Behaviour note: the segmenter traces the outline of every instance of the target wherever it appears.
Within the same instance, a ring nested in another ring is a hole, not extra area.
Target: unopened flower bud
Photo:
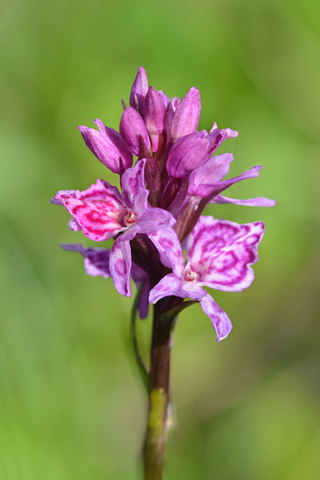
[[[165,125],[165,106],[163,101],[160,95],[155,91],[154,87],[150,86],[147,94],[145,98],[145,103],[144,118],[147,129],[151,137],[152,143],[152,150],[155,152],[158,148],[159,135],[163,132]]]
[[[199,90],[194,87],[192,87],[185,96],[179,103],[176,108],[172,122],[171,131],[172,142],[175,142],[179,138],[183,136],[187,135],[193,132],[197,129],[199,123],[201,110],[201,101],[200,94]]]
[[[119,174],[120,172],[120,156],[121,158],[124,169],[131,168],[133,160],[132,154],[128,150],[122,141],[118,132],[105,126],[98,118],[95,122],[98,126],[99,130],[94,129],[83,126],[79,126],[79,129],[84,139],[87,146],[98,159],[112,171]]]
[[[131,153],[138,156],[140,151],[139,137],[143,137],[142,138],[147,148],[150,148],[150,139],[143,119],[139,113],[132,107],[128,107],[123,113],[120,121],[120,125],[119,129],[121,137],[127,148]]]
[[[143,67],[140,66],[136,77],[133,84],[130,95],[130,106],[136,109],[142,116],[144,113],[144,109],[145,97],[148,91],[148,81],[146,73]]]
[[[200,165],[201,165],[206,155],[209,144],[204,132],[194,132],[179,139],[173,146],[170,151],[167,161],[166,166],[168,174],[172,177],[179,178],[183,178],[188,173]]]

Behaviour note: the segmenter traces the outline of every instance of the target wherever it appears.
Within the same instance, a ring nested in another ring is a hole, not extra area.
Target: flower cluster
[[[114,237],[113,249],[89,248],[78,245],[61,245],[67,250],[79,252],[85,258],[85,269],[88,274],[112,278],[117,291],[124,296],[131,296],[130,276],[142,291],[139,302],[140,318],[146,317],[149,303],[163,302],[162,311],[179,308],[186,298],[199,303],[211,320],[219,341],[228,335],[232,326],[227,314],[218,306],[203,286],[226,291],[239,291],[251,285],[254,277],[252,266],[258,259],[257,249],[264,232],[264,224],[259,222],[242,225],[201,215],[207,203],[231,203],[239,205],[272,206],[276,202],[263,197],[245,200],[227,198],[221,194],[230,186],[240,181],[258,176],[261,166],[256,166],[237,177],[226,180],[233,154],[215,155],[216,150],[223,141],[239,135],[229,128],[220,130],[215,122],[210,131],[198,131],[201,108],[200,92],[194,87],[180,100],[176,97],[171,100],[161,91],[149,86],[145,70],[141,66],[132,87],[128,108],[123,101],[124,110],[120,120],[119,133],[96,120],[97,129],[80,126],[80,131],[88,148],[109,169],[120,176],[121,192],[104,180],[98,180],[86,190],[61,190],[56,195],[52,203],[63,205],[72,216],[69,226],[72,230],[80,230],[91,240],[99,243]],[[133,156],[138,157],[133,167]],[[186,260],[183,252],[186,248]]]

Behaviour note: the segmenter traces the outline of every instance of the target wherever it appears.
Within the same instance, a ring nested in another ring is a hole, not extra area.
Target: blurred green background
[[[80,123],[92,127],[96,117],[117,130],[122,109],[120,99],[127,99],[139,65],[146,69],[150,84],[170,95],[182,97],[193,84],[201,90],[203,109],[199,128],[209,129],[215,120],[220,128],[230,127],[240,132],[239,138],[226,142],[221,151],[233,151],[232,177],[257,164],[264,164],[260,177],[234,186],[227,195],[243,198],[262,195],[277,199],[277,207],[268,209],[224,205],[207,209],[207,213],[239,222],[264,220],[266,229],[252,287],[241,293],[214,292],[214,296],[233,321],[234,329],[229,338],[217,345],[211,323],[197,305],[182,313],[176,329],[172,357],[172,392],[176,427],[169,436],[165,480],[180,480],[320,480],[320,359],[319,286],[320,26],[320,3],[295,0],[201,0],[145,1],[57,0],[48,3],[37,0],[1,0],[0,15],[0,151],[2,166],[0,181],[1,215],[0,427],[0,478],[4,480],[140,480],[139,454],[144,430],[146,400],[129,347],[129,316],[132,300],[118,296],[110,280],[86,276],[80,256],[63,251],[58,245],[63,242],[91,244],[82,234],[69,231],[67,211],[49,203],[58,189],[85,189],[98,178],[117,181],[85,146],[77,127]],[[142,341],[146,352],[149,321],[140,325]]]

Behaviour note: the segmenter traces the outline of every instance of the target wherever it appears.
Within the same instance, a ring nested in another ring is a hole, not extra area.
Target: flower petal
[[[211,197],[209,201],[211,201],[214,197],[234,184],[247,179],[254,178],[259,176],[259,172],[263,166],[254,166],[249,170],[241,174],[240,176],[225,180],[215,183],[210,183],[210,181],[206,180],[204,176],[201,175],[201,179],[199,182],[195,181],[191,174],[190,176],[189,191],[197,191],[196,195],[202,198],[204,198],[210,195]]]
[[[171,129],[171,133],[172,141],[175,142],[179,138],[189,134],[196,130],[198,126],[200,118],[201,110],[201,101],[200,94],[199,90],[194,87],[192,87],[187,93],[184,98],[180,101],[176,109],[173,117]]]
[[[213,326],[215,330],[217,337],[217,342],[219,342],[227,337],[232,329],[232,324],[228,316],[219,306],[208,293],[201,301],[201,306],[205,314],[208,315],[211,320]]]
[[[145,100],[145,111],[144,118],[147,129],[149,133],[155,134],[159,134],[163,132],[165,125],[165,111],[166,111],[164,102],[161,96],[154,88],[153,86],[150,86],[147,94]]]
[[[119,293],[125,296],[131,296],[130,275],[131,267],[132,263],[131,254],[130,241],[123,241],[119,242],[118,238],[114,243],[110,253],[110,261],[109,263],[110,271],[114,284],[116,288]]]
[[[140,152],[140,141],[139,137],[142,137],[143,140],[147,149],[149,149],[150,145],[150,139],[143,119],[139,112],[131,107],[129,107],[124,110],[121,117],[119,129],[121,137],[128,150],[133,154],[138,156]]]
[[[140,66],[136,77],[134,81],[130,95],[130,106],[136,109],[143,115],[144,113],[144,109],[145,97],[147,93],[148,89],[148,81],[146,73],[144,68]]]
[[[163,264],[168,267],[172,268],[173,272],[178,278],[182,278],[185,266],[185,261],[179,240],[175,232],[171,227],[167,228],[165,227],[148,236],[153,243],[154,243],[160,255],[160,259]]]
[[[276,201],[265,197],[258,197],[250,199],[244,199],[244,200],[229,198],[221,195],[217,195],[208,203],[219,204],[223,204],[230,203],[238,205],[248,206],[269,207],[276,205]]]
[[[149,302],[154,304],[155,303],[162,298],[173,295],[183,298],[187,298],[189,293],[182,289],[182,283],[180,279],[176,277],[177,276],[172,273],[162,278],[158,284],[150,291]]]
[[[95,122],[99,127],[99,131],[83,126],[78,127],[86,144],[95,156],[114,173],[120,173],[120,156],[125,169],[131,167],[133,159],[132,154],[127,149],[121,139],[120,135],[114,130],[105,126],[100,120],[96,119]]]
[[[233,160],[233,154],[226,153],[221,155],[217,155],[208,160],[205,164],[193,170],[190,176],[188,193],[192,195],[197,195],[203,197],[207,195],[209,185],[214,185],[218,184],[229,171],[230,164]]]
[[[166,168],[169,175],[175,178],[181,178],[198,166],[204,161],[209,145],[207,138],[205,138],[206,133],[196,131],[180,138],[176,142],[170,150],[166,164]]]
[[[59,191],[55,197],[71,214],[76,223],[87,237],[95,241],[103,241],[113,237],[125,228],[123,221],[125,216],[128,214],[128,210],[124,203],[118,190],[106,182],[101,180],[97,180],[96,184],[91,185],[87,190],[81,191]]]
[[[109,262],[110,254],[110,250],[99,248],[92,248],[84,247],[80,244],[70,245],[72,244],[61,244],[62,248],[68,251],[72,251],[79,252],[84,258],[84,264],[86,273],[92,276],[100,276],[100,275],[104,278],[109,278],[111,274],[110,275]]]
[[[134,167],[126,170],[123,175],[121,180],[122,192],[122,196],[126,205],[134,211],[139,218],[147,208],[148,204],[147,200],[148,200],[149,191],[145,188],[145,177],[144,172],[146,161],[146,159],[142,159],[137,162]]]
[[[264,233],[264,223],[258,222],[240,225],[233,222],[216,220],[211,217],[201,217],[189,237],[187,243],[187,253],[190,269],[198,274],[198,284],[205,285],[219,290],[230,291],[240,291],[250,286],[254,278],[253,270],[251,267],[258,259],[257,249],[262,237]]]

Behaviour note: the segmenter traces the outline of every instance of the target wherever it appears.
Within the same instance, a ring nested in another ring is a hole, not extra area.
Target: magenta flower
[[[229,203],[254,206],[273,206],[276,202],[264,197],[242,200],[225,197],[222,193],[235,183],[258,176],[262,166],[255,166],[236,177],[226,179],[233,157],[232,153],[216,154],[218,147],[226,140],[236,137],[239,133],[229,128],[219,129],[214,122],[210,131],[198,130],[201,112],[201,99],[199,90],[192,86],[182,99],[169,97],[149,84],[145,70],[140,66],[130,93],[129,106],[122,100],[124,110],[121,116],[118,132],[96,120],[98,130],[83,126],[79,128],[86,144],[93,154],[110,170],[120,176],[121,192],[104,180],[98,180],[86,190],[60,190],[51,202],[64,206],[71,215],[70,229],[83,232],[91,241],[100,242],[114,238],[112,249],[84,247],[80,244],[75,245],[63,244],[63,249],[80,253],[83,257],[86,272],[93,276],[111,277],[118,292],[126,297],[131,295],[130,281],[135,282],[138,292],[133,304],[130,324],[131,340],[138,366],[149,395],[149,413],[143,455],[145,479],[161,478],[169,394],[169,381],[171,336],[178,316],[182,310],[195,302],[199,302],[204,312],[211,320],[219,342],[228,336],[232,328],[231,320],[203,287],[236,293],[250,286],[254,278],[252,266],[258,259],[258,246],[264,233],[263,222],[240,224],[201,216],[207,203],[218,204]],[[150,368],[147,368],[140,353],[136,324],[137,312],[144,319],[148,313],[149,303],[154,303],[150,361]],[[186,246],[186,261],[183,251]]]
[[[164,227],[172,227],[175,221],[170,213],[159,208],[148,207],[148,191],[145,186],[144,171],[146,160],[141,160],[132,168],[126,170],[122,177],[122,195],[117,188],[112,186],[107,182],[100,180],[83,192],[68,190],[58,192],[55,197],[55,202],[64,206],[73,217],[73,221],[70,227],[82,231],[89,239],[100,242],[114,237],[120,233],[111,250],[109,267],[115,286],[120,293],[126,296],[131,296],[130,279],[130,273],[132,264],[130,242],[138,233],[149,235]]]
[[[257,249],[264,232],[264,226],[262,222],[240,225],[232,222],[216,220],[211,217],[201,217],[189,236],[186,244],[187,252],[187,265],[177,238],[175,244],[177,248],[163,251],[171,263],[173,272],[167,275],[151,290],[149,299],[151,303],[155,303],[162,298],[173,295],[183,298],[189,298],[200,302],[203,310],[211,320],[217,335],[218,342],[226,337],[232,329],[231,321],[225,312],[216,304],[214,300],[202,287],[207,286],[219,290],[237,292],[250,286],[254,278],[252,266],[258,259]]]

